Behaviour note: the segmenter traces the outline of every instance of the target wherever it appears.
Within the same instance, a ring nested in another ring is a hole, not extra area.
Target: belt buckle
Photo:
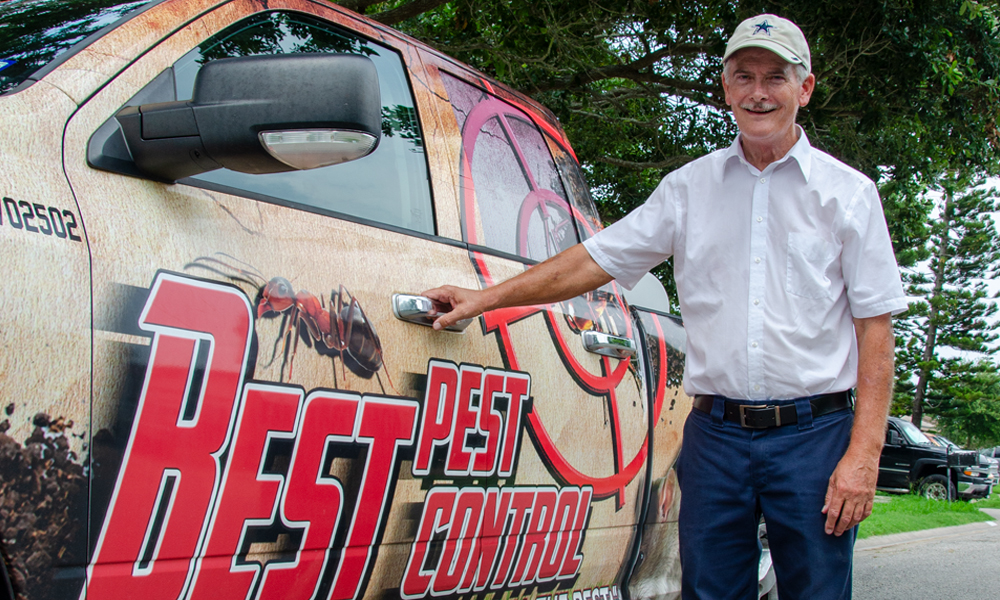
[[[740,423],[742,427],[754,429],[766,429],[772,426],[769,425],[757,426],[748,424],[746,409],[753,409],[757,410],[772,409],[774,413],[775,421],[774,427],[781,426],[781,421],[780,412],[777,405],[739,405],[739,409]]]

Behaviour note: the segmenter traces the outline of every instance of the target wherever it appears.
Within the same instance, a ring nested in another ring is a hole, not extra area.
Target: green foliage
[[[873,536],[908,532],[992,520],[992,517],[978,510],[983,504],[960,501],[952,502],[932,500],[913,494],[896,496],[879,495],[880,498],[889,498],[889,502],[876,502],[873,506],[873,513],[859,526],[858,538],[862,539]]]
[[[975,362],[960,360],[946,361],[940,376],[932,381],[925,401],[935,416],[938,427],[944,435],[966,448],[981,448],[1000,444],[1000,372],[995,364],[988,361]]]
[[[896,321],[897,341],[896,365],[897,383],[893,409],[894,414],[912,413],[914,424],[920,424],[926,400],[928,413],[945,419],[968,436],[989,437],[991,429],[985,424],[997,410],[989,407],[1000,401],[988,388],[997,368],[988,361],[974,364],[953,357],[962,352],[988,356],[994,353],[998,326],[994,319],[997,308],[988,293],[984,280],[994,278],[1000,263],[1000,236],[990,213],[997,211],[997,191],[982,187],[983,181],[959,172],[942,176],[936,187],[938,215],[926,227],[926,243],[913,251],[913,257],[926,256],[926,260],[902,271],[908,294],[922,299],[911,304],[906,314]],[[950,359],[944,351],[951,350]]]
[[[772,11],[797,21],[810,41],[818,85],[811,104],[801,112],[800,121],[813,143],[868,174],[882,185],[894,242],[904,265],[917,262],[922,241],[920,224],[926,222],[930,205],[920,199],[920,190],[949,168],[960,166],[995,172],[1000,168],[1000,87],[1000,33],[998,0],[884,0],[856,3],[827,0],[528,0],[396,0],[389,2],[346,0],[344,4],[384,19],[407,7],[433,7],[402,21],[385,21],[541,101],[559,116],[583,164],[604,219],[614,222],[645,199],[664,174],[699,156],[729,144],[737,131],[721,93],[721,59],[729,33],[742,19]]]
[[[977,509],[984,508],[1000,509],[1000,485],[994,486],[994,487],[990,497],[985,499],[976,500],[975,505]]]

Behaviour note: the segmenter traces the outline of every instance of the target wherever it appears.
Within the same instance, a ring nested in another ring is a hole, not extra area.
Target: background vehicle
[[[950,449],[936,444],[913,424],[897,417],[890,417],[885,442],[880,459],[877,487],[881,490],[900,493],[908,493],[915,489],[927,497],[938,499],[960,498],[965,499],[987,497],[991,492],[993,481],[988,469],[979,469],[979,455],[974,452]]]
[[[543,107],[413,40],[326,2],[306,0],[182,0],[67,2],[0,2],[6,37],[0,64],[0,243],[4,268],[18,283],[0,290],[0,419],[0,564],[19,598],[304,598],[459,597],[618,598],[644,582],[630,575],[640,555],[675,563],[676,510],[651,519],[650,489],[669,477],[691,401],[682,390],[684,331],[655,279],[627,295],[614,284],[566,303],[489,312],[460,332],[434,332],[415,292],[445,283],[488,287],[593,234],[600,222],[572,151],[556,120]]]
[[[979,455],[979,462],[977,466],[971,467],[964,469],[966,475],[974,476],[979,476],[986,475],[989,488],[987,492],[987,497],[989,496],[993,486],[997,483],[1000,472],[998,472],[998,465],[1000,461],[991,457],[982,451],[978,451]],[[934,434],[927,434],[927,437],[934,443],[951,451],[960,450],[965,450],[942,435]]]

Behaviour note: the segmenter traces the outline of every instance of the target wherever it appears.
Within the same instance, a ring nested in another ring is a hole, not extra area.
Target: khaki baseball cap
[[[793,22],[773,14],[762,14],[744,21],[736,28],[729,41],[723,59],[724,63],[738,50],[748,47],[759,47],[772,51],[788,62],[794,64],[801,64],[811,73],[811,63],[809,46],[802,31]]]

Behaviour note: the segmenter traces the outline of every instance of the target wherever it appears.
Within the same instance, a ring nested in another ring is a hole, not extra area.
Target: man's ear
[[[727,106],[732,106],[729,95],[729,89],[725,74],[725,65],[721,78],[721,82],[724,93],[724,100]]]
[[[810,73],[803,82],[800,90],[799,99],[799,106],[804,107],[809,103],[812,94],[815,88],[815,74]]]

